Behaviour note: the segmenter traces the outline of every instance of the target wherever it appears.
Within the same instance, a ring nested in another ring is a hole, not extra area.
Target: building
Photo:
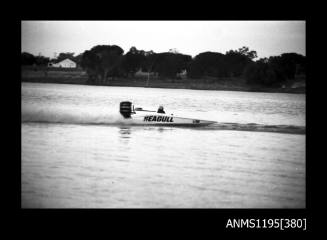
[[[188,71],[184,70],[180,73],[177,73],[177,77],[180,77],[182,79],[186,79],[187,77],[187,72]]]
[[[73,61],[67,58],[67,59],[61,61],[57,63],[49,63],[48,66],[51,67],[66,68],[76,68],[77,66],[77,64]]]

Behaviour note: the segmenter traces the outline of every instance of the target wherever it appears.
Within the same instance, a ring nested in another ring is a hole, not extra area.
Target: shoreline
[[[182,89],[202,90],[225,91],[263,92],[272,93],[282,93],[305,94],[306,90],[305,83],[305,79],[298,78],[284,83],[284,88],[278,87],[266,87],[258,85],[250,85],[246,84],[245,79],[240,77],[238,78],[221,78],[219,79],[210,77],[206,77],[198,79],[190,79],[186,78],[178,79],[163,79],[153,76],[147,82],[147,75],[137,74],[132,78],[119,78],[111,79],[107,82],[99,84],[91,84],[87,82],[88,78],[86,72],[80,69],[63,69],[41,68],[22,67],[21,76],[21,82],[55,83],[60,84],[74,84],[96,86],[113,86],[132,87],[155,88]],[[301,82],[305,84],[301,87],[292,87],[295,82]]]
[[[199,82],[192,81],[183,81],[177,80],[176,82],[166,81],[154,79],[150,81],[148,87],[146,84],[146,80],[140,79],[122,79],[111,81],[107,83],[99,84],[88,84],[86,78],[43,78],[29,78],[23,77],[20,82],[50,83],[63,84],[73,84],[95,86],[111,86],[132,87],[155,88],[182,89],[202,90],[225,91],[233,91],[256,92],[279,93],[306,94],[306,91],[305,87],[297,88],[278,88],[255,86],[246,86],[238,84],[227,83],[207,83],[203,81]]]

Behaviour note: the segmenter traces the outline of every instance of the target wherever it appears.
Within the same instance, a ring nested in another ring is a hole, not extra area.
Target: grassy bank
[[[241,91],[264,92],[296,93],[305,93],[305,87],[292,88],[292,82],[287,83],[284,88],[270,88],[259,86],[250,86],[245,83],[244,79],[238,78],[219,79],[219,80],[207,78],[199,79],[178,79],[180,80],[163,79],[151,77],[149,83],[146,76],[136,76],[133,78],[119,78],[111,79],[107,82],[100,85],[111,86],[145,87],[160,88],[185,89],[208,90],[218,90]],[[22,81],[27,82],[53,83],[72,84],[88,84],[87,81],[88,77],[86,73],[81,70],[77,69],[74,70],[70,69],[69,70],[45,68],[41,69],[22,68]]]

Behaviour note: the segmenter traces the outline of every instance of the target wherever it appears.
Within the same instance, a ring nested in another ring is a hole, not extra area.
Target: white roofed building
[[[49,65],[47,66],[51,67],[72,68],[76,68],[77,66],[77,64],[73,61],[67,58],[67,59],[61,61],[57,63],[49,63]]]

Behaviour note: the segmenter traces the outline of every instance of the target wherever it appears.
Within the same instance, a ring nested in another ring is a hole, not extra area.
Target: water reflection
[[[127,139],[131,138],[131,127],[127,126],[121,126],[119,129],[119,137],[123,139]]]
[[[158,130],[160,132],[162,132],[166,129],[163,127],[159,127]]]

